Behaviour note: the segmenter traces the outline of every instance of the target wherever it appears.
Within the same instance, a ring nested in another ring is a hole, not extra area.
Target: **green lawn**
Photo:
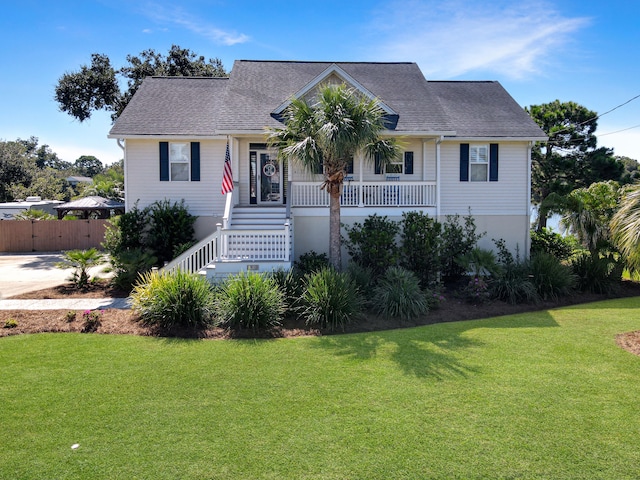
[[[0,338],[0,478],[33,479],[260,479],[418,479],[422,478],[499,479],[619,479],[640,477],[640,359],[616,347],[614,337],[617,333],[640,329],[640,298],[610,301],[553,311],[384,332],[286,340],[244,341],[207,341],[79,334],[46,334]]]

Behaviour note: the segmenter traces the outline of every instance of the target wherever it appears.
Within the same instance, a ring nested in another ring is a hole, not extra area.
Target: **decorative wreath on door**
[[[277,171],[276,166],[272,163],[266,163],[263,167],[263,172],[265,176],[270,177],[274,176],[275,175]]]

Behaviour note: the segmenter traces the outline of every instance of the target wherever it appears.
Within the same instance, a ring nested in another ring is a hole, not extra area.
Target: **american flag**
[[[227,194],[233,190],[233,181],[231,163],[229,148],[229,144],[227,140],[225,156],[224,168],[221,191],[223,195]]]

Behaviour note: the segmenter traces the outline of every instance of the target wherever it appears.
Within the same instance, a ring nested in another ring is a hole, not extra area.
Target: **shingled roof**
[[[337,66],[399,115],[395,131],[404,135],[431,133],[462,137],[507,137],[531,139],[544,137],[544,133],[498,82],[473,82],[427,81],[416,63],[334,62],[268,61],[239,60],[235,62],[229,78],[157,77],[147,78],[112,128],[109,136],[113,138],[141,135],[158,136],[184,135],[193,136],[208,136],[238,132],[263,132],[266,126],[276,127],[282,125],[271,115],[278,107],[333,66]]]

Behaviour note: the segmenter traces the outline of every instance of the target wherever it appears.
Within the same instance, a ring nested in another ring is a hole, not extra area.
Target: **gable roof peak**
[[[365,97],[371,100],[377,99],[380,108],[388,115],[398,116],[394,110],[379,99],[375,94],[370,91],[338,65],[339,62],[332,62],[325,70],[319,74],[298,91],[291,96],[294,98],[301,98],[314,89],[318,87],[332,76],[337,76],[344,83],[350,85]],[[289,98],[275,109],[272,113],[273,118],[278,118],[282,113],[291,103],[291,98]],[[347,64],[351,62],[341,62]]]

